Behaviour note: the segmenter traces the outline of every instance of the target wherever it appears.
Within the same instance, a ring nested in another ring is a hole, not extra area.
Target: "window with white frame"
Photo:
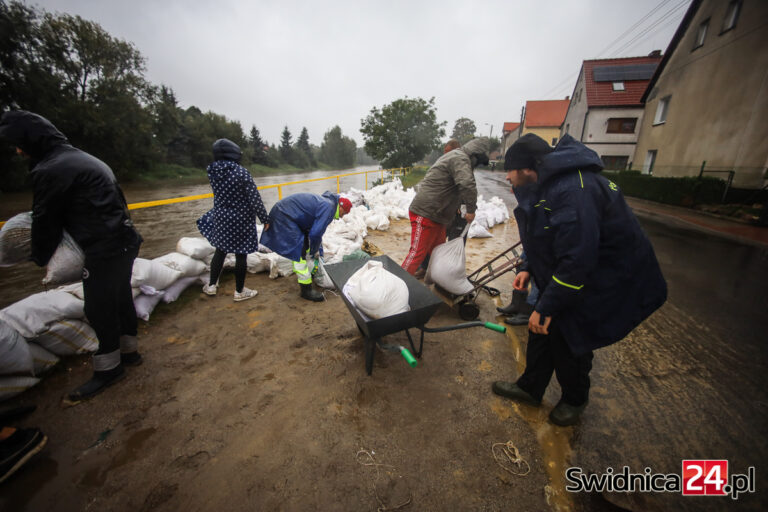
[[[741,8],[742,0],[734,0],[729,3],[723,23],[721,33],[733,29],[736,25],[740,12]]]
[[[691,51],[695,50],[703,45],[705,40],[708,29],[709,21],[709,18],[700,24],[698,30],[696,34],[696,38],[695,43]]]
[[[625,87],[624,82],[613,82],[613,91],[624,91],[625,89]]]
[[[643,168],[643,174],[652,174],[657,154],[657,150],[648,150],[646,156]]]
[[[669,107],[671,96],[667,96],[660,99],[658,103],[654,120],[654,125],[665,123]]]

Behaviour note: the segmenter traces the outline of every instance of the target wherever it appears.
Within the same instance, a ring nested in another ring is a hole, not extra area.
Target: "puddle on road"
[[[104,470],[99,467],[87,471],[80,482],[80,484],[88,486],[99,487],[104,484],[108,476],[109,472],[137,459],[145,442],[155,433],[156,428],[148,428],[133,433],[125,442],[121,449]]]
[[[574,503],[570,495],[565,489],[565,471],[570,465],[569,461],[571,454],[570,440],[572,432],[572,427],[559,427],[549,422],[548,415],[554,404],[550,404],[545,401],[541,407],[535,407],[519,404],[505,399],[504,404],[510,406],[515,412],[519,416],[530,425],[536,436],[542,451],[544,464],[550,483],[544,490],[546,500],[552,509],[558,512],[574,510]],[[511,344],[514,352],[517,375],[521,375],[525,368],[525,360],[522,348],[522,342],[514,332],[508,328],[506,332],[507,337]],[[500,404],[492,406],[495,413],[501,417]],[[495,301],[501,306],[499,299]]]

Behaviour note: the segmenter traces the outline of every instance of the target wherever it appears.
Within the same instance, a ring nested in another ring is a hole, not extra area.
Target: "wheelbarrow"
[[[500,294],[499,290],[487,285],[492,281],[511,271],[515,271],[522,263],[521,255],[523,246],[518,242],[468,275],[467,278],[473,288],[470,292],[460,295],[455,295],[441,289],[441,294],[446,295],[446,300],[452,306],[458,306],[459,317],[465,320],[475,320],[479,315],[480,310],[475,301],[477,294],[481,289],[493,297]]]
[[[344,286],[350,277],[369,260],[352,260],[324,266],[326,272],[340,293],[343,300],[353,317],[360,332],[364,336],[365,350],[365,367],[368,375],[372,374],[375,347],[378,345],[381,349],[401,354],[412,368],[417,365],[417,358],[421,358],[425,332],[443,332],[474,327],[485,327],[498,332],[506,332],[506,327],[488,322],[476,321],[441,327],[430,327],[424,326],[443,302],[419,281],[409,274],[388,256],[384,255],[373,258],[373,260],[382,262],[385,269],[403,280],[408,286],[410,310],[405,312],[378,319],[370,319],[357,308],[343,292]],[[411,350],[399,345],[382,343],[382,337],[405,330]],[[421,333],[417,350],[409,330],[416,327]]]

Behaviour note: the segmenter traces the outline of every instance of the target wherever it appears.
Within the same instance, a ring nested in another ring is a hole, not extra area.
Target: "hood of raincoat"
[[[460,149],[464,152],[470,157],[474,154],[482,154],[488,157],[490,152],[490,141],[485,138],[477,138],[470,141],[463,145]]]
[[[538,184],[542,185],[554,177],[561,174],[578,170],[585,172],[590,172],[599,173],[603,168],[603,163],[597,153],[576,140],[567,133],[561,139],[555,148],[552,152],[543,156],[536,170],[538,177]]]
[[[235,143],[228,139],[222,138],[214,142],[213,147],[213,152],[214,160],[228,160],[236,162],[240,162],[242,156],[242,152],[239,146]]]
[[[7,111],[0,120],[0,137],[7,139],[36,161],[40,160],[53,149],[64,144],[69,144],[67,138],[47,119],[37,114],[23,110]]]

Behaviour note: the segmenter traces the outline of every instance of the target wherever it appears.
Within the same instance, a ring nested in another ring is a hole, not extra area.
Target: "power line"
[[[684,12],[677,16],[670,18],[667,22],[660,26],[646,37],[631,46],[627,48],[627,53],[638,45],[644,42],[650,37],[654,35],[669,25],[675,24],[679,24],[685,14]]]
[[[631,46],[642,37],[641,42],[645,40],[643,36],[663,22],[667,21],[674,13],[689,3],[689,0],[684,0],[665,13],[653,23],[635,36],[615,51],[617,55]]]
[[[628,34],[640,25],[654,13],[666,4],[672,0],[662,0],[662,2],[660,3],[650,11],[642,18],[630,27],[607,46],[602,50],[598,53],[596,58],[600,58],[607,50],[617,43]]]

